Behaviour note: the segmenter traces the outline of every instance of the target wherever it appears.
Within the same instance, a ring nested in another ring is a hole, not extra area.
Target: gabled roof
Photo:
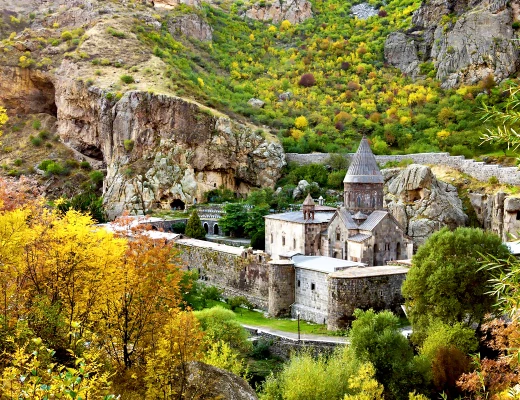
[[[371,231],[376,228],[377,225],[389,214],[388,211],[378,210],[376,210],[371,213],[367,218],[359,227],[360,230],[364,230]]]
[[[346,208],[342,207],[337,211],[337,213],[347,229],[358,229],[358,225],[355,223],[350,213]]]
[[[295,211],[293,212],[289,212],[278,214],[272,214],[264,216],[265,219],[278,220],[289,222],[311,224],[315,224],[328,223],[335,213],[333,212],[321,212],[315,213],[314,219],[304,219],[303,212],[299,211]]]
[[[364,136],[357,151],[354,155],[347,173],[344,179],[344,183],[384,183],[384,180],[378,166],[374,155],[371,150],[367,139]]]

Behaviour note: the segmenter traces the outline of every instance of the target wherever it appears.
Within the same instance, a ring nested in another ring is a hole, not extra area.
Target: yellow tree
[[[201,352],[203,336],[198,324],[197,318],[189,311],[172,310],[169,317],[155,346],[149,349],[149,354],[146,371],[147,398],[166,400],[183,399],[187,387],[188,379],[189,362],[199,360],[201,356]]]
[[[129,242],[121,263],[117,263],[115,274],[118,278],[110,281],[110,285],[104,290],[103,303],[100,309],[100,318],[104,337],[103,346],[122,368],[130,368],[138,356],[143,356],[145,349],[154,338],[154,333],[158,332],[163,325],[170,309],[179,307],[181,299],[179,284],[182,275],[180,269],[175,262],[177,253],[170,245],[161,240],[154,240],[143,234],[137,233]]]

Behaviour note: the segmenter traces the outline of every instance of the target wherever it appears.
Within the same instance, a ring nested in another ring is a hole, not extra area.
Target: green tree
[[[224,206],[225,215],[218,221],[222,230],[227,233],[234,237],[241,237],[244,233],[244,228],[248,218],[247,215],[247,211],[243,204],[239,203],[229,203]]]
[[[372,310],[364,311],[357,309],[354,313],[356,319],[353,323],[349,335],[354,356],[363,362],[370,362],[376,369],[375,378],[385,386],[385,399],[408,399],[408,393],[415,390],[422,391],[426,390],[430,379],[430,364],[427,358],[419,356],[414,357],[413,350],[407,340],[401,333],[399,329],[399,319],[389,311],[384,311],[377,313]]]
[[[185,234],[191,238],[200,239],[205,239],[206,232],[201,222],[196,209],[194,209],[191,214],[186,226]]]
[[[265,223],[264,216],[269,214],[269,204],[261,204],[250,209],[247,213],[247,220],[244,225],[244,230],[246,235],[251,238],[251,246],[256,249],[265,250]]]
[[[480,268],[485,255],[498,258],[507,258],[510,252],[497,235],[474,228],[458,228],[452,232],[445,228],[431,236],[413,257],[412,266],[402,287],[402,291],[405,298],[408,315],[414,330],[413,338],[416,343],[421,344],[431,321],[437,318],[448,324],[462,323],[469,327],[475,323],[480,324],[486,313],[490,312],[494,301],[489,292],[491,288],[489,281],[491,275],[488,270]]]

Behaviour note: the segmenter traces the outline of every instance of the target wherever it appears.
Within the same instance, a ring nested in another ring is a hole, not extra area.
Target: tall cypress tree
[[[196,209],[191,213],[186,226],[185,234],[191,238],[200,239],[205,239],[206,232],[201,222]]]

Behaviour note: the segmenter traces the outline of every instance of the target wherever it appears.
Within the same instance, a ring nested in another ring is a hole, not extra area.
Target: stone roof
[[[370,214],[367,218],[359,227],[360,230],[364,230],[371,231],[389,214],[388,211],[378,210],[371,212]]]
[[[368,239],[373,236],[371,234],[367,234],[359,233],[357,234],[347,238],[348,241],[360,243]]]
[[[358,229],[358,226],[354,221],[351,214],[350,213],[345,207],[341,207],[338,211],[338,214],[341,219],[345,225],[347,229]]]
[[[309,193],[303,203],[303,206],[315,206],[315,203],[310,194]]]
[[[332,278],[359,278],[377,276],[382,276],[402,274],[408,274],[409,269],[405,267],[395,266],[375,266],[373,267],[363,267],[365,268],[354,267],[335,272],[329,276]]]
[[[294,263],[295,268],[298,268],[311,270],[326,273],[332,273],[343,270],[349,268],[353,268],[357,267],[361,268],[365,266],[365,264],[358,262],[347,260],[340,259],[324,256],[295,256],[291,258]]]
[[[266,219],[271,219],[297,223],[315,224],[319,224],[329,222],[332,217],[334,216],[335,212],[319,212],[315,213],[314,219],[304,219],[303,213],[300,211],[295,211],[291,212],[286,212],[286,213],[267,215],[263,217]]]
[[[384,183],[384,180],[378,166],[374,155],[371,150],[367,139],[364,136],[357,151],[353,157],[350,166],[344,179],[344,183]]]
[[[366,220],[368,216],[360,211],[358,211],[352,218],[355,220]]]

